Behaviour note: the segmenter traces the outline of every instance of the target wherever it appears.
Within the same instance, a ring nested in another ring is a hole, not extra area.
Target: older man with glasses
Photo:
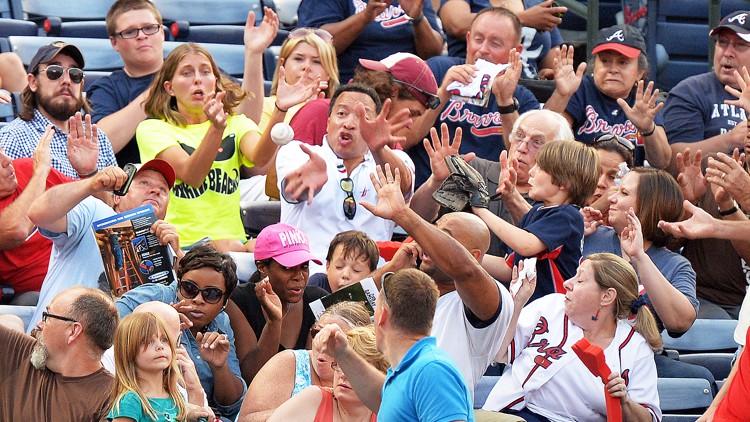
[[[664,107],[664,126],[672,151],[672,158],[669,170],[674,176],[679,172],[677,154],[683,152],[688,146],[694,152],[700,149],[705,155],[718,152],[731,153],[734,148],[744,149],[747,126],[747,113],[742,107],[726,104],[726,101],[736,99],[726,88],[741,89],[736,72],[742,72],[743,67],[750,67],[750,10],[739,10],[728,15],[708,34],[715,43],[715,51],[712,71],[687,78],[670,90]]]
[[[57,41],[47,45],[40,47],[28,66],[28,85],[21,93],[23,108],[18,117],[0,130],[0,147],[13,159],[32,157],[37,144],[48,126],[53,127],[53,137],[51,143],[52,167],[69,177],[76,179],[93,176],[100,169],[116,164],[114,153],[108,138],[92,124],[90,116],[85,116],[85,126],[80,111],[90,112],[90,108],[83,96],[83,88],[85,83],[84,60],[82,53],[76,46]],[[68,143],[77,146],[72,151],[68,150]]]
[[[119,317],[113,302],[107,295],[96,289],[76,287],[60,293],[46,307],[33,338],[13,331],[0,325],[0,341],[3,346],[3,357],[0,361],[0,420],[38,420],[97,421],[105,417],[111,406],[111,393],[114,383],[113,377],[102,366],[100,359],[104,351],[111,346]]]

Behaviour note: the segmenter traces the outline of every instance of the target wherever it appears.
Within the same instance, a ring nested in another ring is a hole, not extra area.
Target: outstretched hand
[[[34,174],[46,179],[51,169],[51,151],[50,147],[53,134],[53,129],[51,125],[49,125],[38,142],[33,154],[33,168]]]
[[[579,88],[585,71],[587,66],[585,62],[580,63],[576,70],[573,66],[574,60],[574,49],[572,46],[562,45],[557,53],[553,61],[554,78],[557,92],[561,95],[566,97],[574,94]]]
[[[662,220],[658,222],[658,227],[662,230],[678,238],[699,239],[713,237],[716,224],[716,220],[704,210],[686,200],[685,199],[683,206],[686,213],[692,216],[685,220],[677,222],[667,222]]]
[[[437,131],[434,127],[430,128],[430,133],[431,143],[425,138],[423,141],[423,145],[430,159],[430,164],[434,179],[440,184],[450,176],[450,172],[445,162],[445,157],[459,154],[462,136],[462,129],[457,127],[452,143],[450,139],[449,129],[446,124],[442,122],[441,127],[441,134],[439,138]],[[462,157],[466,162],[470,162],[475,156],[475,153],[469,153]]]
[[[85,117],[85,128],[84,125],[84,119],[79,111],[74,116],[69,118],[69,129],[67,151],[67,156],[72,166],[79,175],[87,175],[96,171],[99,152],[98,147],[98,130],[97,125],[91,123],[91,115],[87,114]]]
[[[654,119],[664,106],[664,102],[657,104],[659,90],[654,88],[654,81],[650,81],[644,90],[644,80],[639,80],[637,84],[635,100],[635,105],[631,108],[624,99],[618,97],[617,103],[623,110],[628,118],[638,129],[641,133],[650,131],[655,128],[655,124]]]
[[[740,91],[728,85],[724,87],[726,91],[737,98],[736,100],[725,100],[724,103],[730,105],[741,107],[748,112],[750,112],[750,92],[747,88],[750,83],[750,73],[747,68],[748,67],[742,66],[742,72],[734,71],[734,75],[740,88]]]
[[[357,103],[355,110],[359,119],[360,134],[367,144],[370,151],[377,151],[387,146],[393,147],[398,143],[406,141],[406,137],[394,135],[400,130],[411,125],[412,121],[409,115],[409,110],[405,108],[396,112],[394,116],[389,116],[392,105],[391,98],[385,100],[381,112],[372,120],[367,118],[365,106],[361,103]]]
[[[279,28],[279,20],[277,14],[271,8],[263,6],[264,18],[259,25],[255,27],[255,12],[249,10],[245,26],[243,38],[245,49],[252,53],[259,54],[263,53],[265,49],[269,47],[275,38]]]
[[[277,108],[284,110],[288,110],[292,107],[305,102],[316,97],[321,90],[322,83],[320,75],[310,81],[309,76],[311,72],[310,68],[306,69],[303,74],[295,84],[291,85],[286,82],[285,68],[282,64],[279,69],[276,104]]]
[[[644,242],[641,224],[632,207],[628,210],[627,217],[628,225],[625,227],[620,235],[620,242],[622,251],[630,258],[632,258],[644,253]]]
[[[508,67],[500,74],[495,77],[492,87],[492,91],[498,102],[511,100],[513,97],[522,73],[523,73],[523,64],[520,58],[520,53],[515,49],[511,49],[509,52],[509,56]]]
[[[266,277],[255,285],[255,293],[262,306],[267,319],[270,321],[281,321],[283,317],[283,308],[280,299],[273,289],[267,277]]]
[[[701,170],[702,150],[697,150],[694,156],[691,156],[691,150],[688,146],[682,153],[677,153],[676,160],[679,172],[677,179],[683,194],[684,198],[693,203],[697,203],[702,198],[706,191],[708,184]]]
[[[300,167],[289,173],[286,177],[286,184],[284,187],[284,198],[293,201],[303,200],[306,199],[308,205],[312,204],[313,198],[315,194],[328,180],[325,161],[322,157],[315,153],[306,144],[300,144],[299,148],[309,156],[309,160]]]
[[[518,164],[517,158],[508,159],[507,149],[501,152],[499,159],[500,171],[497,190],[492,199],[499,197],[504,200],[511,198],[516,191]]]
[[[581,209],[580,212],[584,219],[584,237],[593,234],[596,230],[596,228],[604,224],[602,211],[589,206]]]
[[[224,111],[223,99],[226,93],[222,91],[217,93],[213,92],[207,94],[204,99],[204,112],[214,128],[218,129],[223,131],[226,127],[229,114]]]
[[[401,178],[397,167],[392,174],[390,165],[386,163],[384,170],[379,164],[377,167],[377,176],[372,172],[370,177],[378,197],[378,202],[374,205],[368,202],[363,201],[359,204],[375,215],[382,218],[392,220],[398,215],[402,213],[408,208],[405,202],[403,194],[400,188]]]

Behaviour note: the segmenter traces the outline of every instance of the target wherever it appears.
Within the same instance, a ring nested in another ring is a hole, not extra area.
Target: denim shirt
[[[242,378],[236,353],[233,332],[231,328],[228,315],[223,311],[204,328],[208,332],[220,332],[225,334],[230,343],[230,349],[227,362],[230,369],[243,383],[243,395],[235,403],[228,405],[222,405],[216,402],[214,395],[214,385],[212,372],[208,364],[201,358],[198,345],[195,338],[189,329],[183,330],[181,341],[194,363],[203,388],[209,401],[209,405],[225,417],[234,418],[239,411],[247,388],[246,383]],[[177,291],[177,281],[167,286],[154,283],[142,285],[126,293],[115,303],[121,317],[128,315],[139,305],[151,301],[159,301],[169,304],[178,302]]]

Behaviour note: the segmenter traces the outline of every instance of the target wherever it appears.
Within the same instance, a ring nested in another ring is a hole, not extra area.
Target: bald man
[[[461,212],[446,214],[433,225],[429,223],[408,207],[392,176],[386,182],[381,174],[382,186],[378,181],[374,184],[379,195],[377,206],[362,202],[363,206],[379,217],[392,220],[412,236],[415,242],[403,244],[391,261],[371,275],[379,282],[384,274],[406,268],[415,268],[421,258],[419,269],[429,275],[435,282],[440,294],[430,334],[437,338],[437,345],[454,360],[473,395],[474,388],[498,351],[502,337],[509,325],[514,306],[509,291],[483,269],[481,263],[490,244],[490,231],[480,218],[472,214]]]
[[[172,332],[173,337],[176,339],[176,356],[185,382],[184,391],[188,403],[200,406],[207,406],[207,402],[205,394],[200,382],[195,366],[186,350],[180,342],[183,324],[191,325],[191,322],[185,317],[183,322],[182,315],[171,306],[161,301],[150,301],[137,306],[132,313],[141,313],[150,312],[157,315],[163,319]],[[102,357],[102,363],[106,369],[115,375],[114,348],[109,348]]]

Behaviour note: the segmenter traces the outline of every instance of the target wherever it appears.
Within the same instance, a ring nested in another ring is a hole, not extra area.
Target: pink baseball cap
[[[254,252],[254,256],[256,260],[261,260],[272,258],[280,264],[286,267],[293,267],[309,261],[312,261],[321,266],[322,262],[310,253],[309,243],[307,235],[301,230],[293,226],[282,223],[278,223],[265,227],[257,237]]]
[[[401,82],[408,91],[422,104],[428,108],[434,109],[438,107],[440,102],[437,96],[438,86],[433,73],[424,60],[415,55],[408,53],[395,53],[379,61],[363,59],[359,59],[360,65],[367,69],[389,72],[397,82]]]

